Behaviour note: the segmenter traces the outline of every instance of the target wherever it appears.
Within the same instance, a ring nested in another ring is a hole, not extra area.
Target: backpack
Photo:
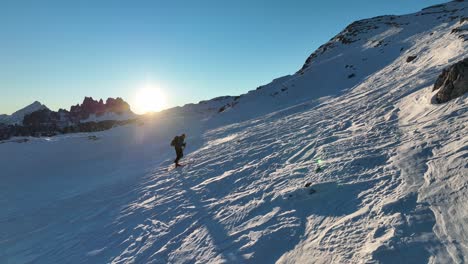
[[[178,141],[178,136],[175,136],[173,140],[172,140],[170,144],[171,146],[175,146],[177,139]]]

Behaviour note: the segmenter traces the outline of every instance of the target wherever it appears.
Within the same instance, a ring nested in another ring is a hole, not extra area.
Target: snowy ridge
[[[233,107],[250,109],[248,116],[240,115],[235,111],[231,113],[226,113],[231,121],[240,121],[304,102],[327,96],[338,95],[353,87],[399,58],[418,55],[418,45],[427,45],[417,39],[419,35],[428,41],[438,38],[436,33],[451,34],[464,39],[466,31],[461,30],[468,22],[465,3],[455,1],[443,5],[430,8],[414,14],[399,16],[381,16],[354,22],[336,36],[316,50],[306,61],[302,68],[295,74],[291,76],[285,76],[246,94],[242,95]]]
[[[166,115],[191,115],[195,114],[210,115],[217,114],[222,107],[235,101],[235,97],[231,96],[223,96],[217,97],[209,100],[201,101],[196,104],[190,103],[192,104],[187,104],[181,107],[177,107],[165,110],[160,113]]]
[[[191,105],[193,112],[179,108],[166,111],[138,125],[130,125],[99,133],[66,135],[52,138],[34,139],[27,143],[6,143],[0,145],[0,182],[0,249],[0,262],[38,263],[340,263],[462,263],[468,260],[467,188],[468,99],[467,94],[442,105],[431,104],[433,84],[442,69],[468,56],[467,43],[455,29],[466,24],[468,2],[455,1],[407,16],[374,18],[357,23],[359,32],[352,33],[355,26],[344,31],[345,43],[337,36],[323,53],[320,49],[299,73],[282,78],[240,97],[226,97],[200,105]],[[173,134],[188,133],[185,166],[171,171],[173,151],[168,145]],[[220,114],[215,108],[228,105]],[[408,63],[409,56],[417,56]]]

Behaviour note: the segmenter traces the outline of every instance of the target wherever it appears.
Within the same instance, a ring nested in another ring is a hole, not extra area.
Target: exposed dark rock
[[[229,108],[232,108],[238,104],[238,101],[233,101],[235,102],[229,103],[219,108],[218,113],[222,113],[223,112]]]
[[[104,108],[106,112],[112,112],[120,114],[125,112],[130,111],[130,107],[128,103],[123,100],[122,98],[118,97],[116,99],[110,98],[107,99]]]
[[[459,27],[452,29],[451,33],[453,34],[454,33],[458,33],[466,31],[468,31],[468,28],[464,27]]]
[[[343,35],[341,35],[337,38],[341,43],[346,44],[350,44],[356,41],[358,40],[354,40],[351,38],[347,37]]]
[[[379,47],[384,43],[383,40],[379,40],[381,41],[375,41],[375,43],[373,47],[375,48]]]
[[[227,106],[225,106],[227,105],[223,106],[217,111],[220,113],[224,112],[226,110]]]
[[[356,76],[355,75],[353,72],[352,74],[348,75],[348,79],[350,79]]]
[[[87,119],[91,114],[95,114],[96,116],[100,116],[106,112],[113,112],[119,114],[130,111],[130,105],[121,98],[108,98],[105,104],[101,98],[99,101],[95,100],[91,97],[85,97],[81,105],[78,104],[70,108],[71,118],[76,121],[77,120]]]
[[[467,92],[468,92],[468,57],[463,60],[458,62],[443,70],[443,71],[439,76],[434,85],[433,91],[439,90],[434,98],[434,103],[444,103],[461,96]]]
[[[42,130],[43,131],[53,131],[57,130],[57,124],[59,119],[59,115],[58,112],[55,112],[48,109],[42,109],[44,110],[39,110],[24,116],[23,122],[23,126],[30,127]]]
[[[417,58],[417,56],[408,56],[406,60],[407,63],[411,62]]]
[[[0,124],[0,140],[4,140],[10,138],[10,132],[8,126],[3,124]]]

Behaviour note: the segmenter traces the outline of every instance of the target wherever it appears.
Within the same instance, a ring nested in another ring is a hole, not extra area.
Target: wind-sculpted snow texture
[[[299,73],[284,78],[284,86],[275,82],[238,99],[221,113],[191,114],[178,109],[176,114],[167,113],[140,126],[127,126],[96,134],[97,140],[90,141],[87,134],[33,140],[23,144],[7,143],[0,145],[2,175],[0,195],[0,263],[364,263],[465,263],[468,259],[468,181],[467,177],[468,135],[467,95],[442,104],[433,104],[432,86],[443,69],[467,56],[466,41],[450,31],[466,22],[468,3],[452,2],[445,5],[424,10],[414,15],[376,18],[364,21],[380,28],[366,27],[366,33],[354,33],[332,40],[326,51],[313,57]],[[172,136],[186,131],[188,146],[183,168],[171,169],[174,152],[168,145]],[[62,156],[74,147],[73,162]],[[272,97],[266,94],[282,87],[288,89]],[[348,78],[350,73],[332,69],[354,70],[355,76]],[[252,113],[254,98],[257,98],[257,113]],[[328,95],[320,86],[333,87]],[[408,63],[408,56],[418,56]],[[284,99],[280,107],[274,103]]]

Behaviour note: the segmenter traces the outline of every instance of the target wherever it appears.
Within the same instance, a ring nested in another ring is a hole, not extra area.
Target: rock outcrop
[[[455,98],[459,97],[468,92],[468,58],[463,59],[465,60],[460,61],[445,69],[443,71],[439,76],[434,85],[433,91],[439,90],[434,97],[434,102],[439,104],[447,102]]]
[[[91,114],[95,114],[96,116],[100,116],[107,112],[113,112],[119,114],[125,113],[126,112],[130,112],[130,105],[121,98],[117,97],[116,99],[112,98],[108,98],[105,104],[101,98],[99,101],[95,100],[91,97],[85,97],[82,104],[78,104],[70,108],[70,114],[74,120],[80,120],[87,119]]]
[[[418,56],[408,56],[406,60],[407,63],[414,61],[417,57]]]

